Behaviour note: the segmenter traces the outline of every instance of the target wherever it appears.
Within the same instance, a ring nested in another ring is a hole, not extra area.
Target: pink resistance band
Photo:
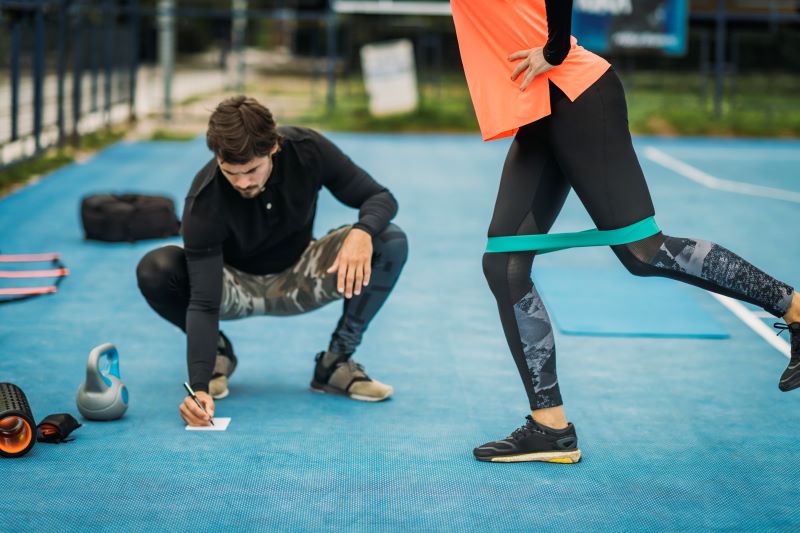
[[[0,270],[0,279],[23,279],[46,278],[56,278],[55,284],[48,286],[0,288],[0,296],[11,297],[0,299],[0,303],[22,300],[30,297],[57,292],[57,286],[65,276],[69,275],[69,270],[61,263],[59,254],[53,253],[41,254],[0,255],[0,263],[50,262],[57,268],[37,270]]]
[[[4,255],[0,254],[0,263],[7,262],[29,262],[52,261],[56,261],[60,259],[60,255],[56,253],[47,253],[45,254],[33,254],[11,255]]]

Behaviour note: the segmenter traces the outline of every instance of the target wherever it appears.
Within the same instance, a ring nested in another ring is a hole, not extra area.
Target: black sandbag
[[[83,197],[81,204],[81,218],[86,239],[110,242],[131,242],[148,239],[166,238],[178,235],[180,227],[173,201],[167,197],[138,194],[94,194]]]

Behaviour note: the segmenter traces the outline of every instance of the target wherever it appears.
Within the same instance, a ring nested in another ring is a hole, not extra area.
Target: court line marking
[[[717,300],[748,326],[757,334],[788,358],[791,357],[789,344],[783,339],[776,335],[775,331],[764,323],[757,315],[748,309],[739,302],[729,297],[709,292]]]
[[[650,160],[691,180],[708,188],[752,196],[756,196],[793,202],[800,203],[800,193],[777,188],[739,182],[717,178],[654,147],[650,146],[644,149],[644,155]]]
[[[790,201],[800,203],[800,193],[775,188],[743,183],[717,178],[673,157],[654,147],[647,147],[644,151],[645,157],[697,183],[709,188],[742,194]],[[743,306],[740,302],[728,297],[708,292],[716,299],[768,343],[788,358],[791,357],[789,344],[783,339],[776,335],[774,331],[762,321],[762,318],[773,315],[757,314]]]

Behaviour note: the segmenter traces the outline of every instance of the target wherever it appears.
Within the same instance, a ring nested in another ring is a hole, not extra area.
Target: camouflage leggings
[[[224,321],[258,315],[276,315],[281,316],[298,314],[313,310],[342,297],[336,287],[337,273],[329,274],[325,271],[332,265],[352,225],[330,231],[324,238],[311,242],[295,265],[281,273],[268,275],[256,275],[245,273],[228,266],[224,267],[223,291],[220,316]],[[344,301],[343,313],[332,335],[328,350],[340,353],[352,353],[360,343],[366,329],[391,292],[398,279],[407,258],[408,246],[405,234],[397,225],[389,224],[383,231],[373,237],[372,275],[369,285],[362,290],[361,294]]]
[[[329,274],[325,271],[332,265],[351,227],[347,225],[331,231],[325,237],[311,242],[295,265],[284,271],[276,274],[260,275],[246,273],[225,264],[223,274],[223,290],[220,316],[220,320],[231,320],[254,316],[264,315],[285,316],[299,314],[316,309],[342,297],[336,287],[337,273]]]
[[[220,319],[229,320],[261,315],[293,315],[313,310],[342,297],[336,289],[337,274],[327,274],[326,270],[332,265],[351,226],[345,226],[332,231],[322,238],[310,243],[295,265],[278,274],[260,275],[248,274],[226,265],[223,270],[223,288],[220,309]],[[393,289],[407,258],[408,247],[405,234],[397,225],[389,224],[384,230],[373,237],[372,275],[369,285],[363,289],[360,295],[344,300],[342,315],[332,335],[329,350],[341,353],[352,353],[360,343],[364,332]],[[150,306],[165,319],[186,331],[186,316],[190,298],[190,283],[184,250],[176,246],[166,246],[150,252],[140,261],[137,271],[139,288]]]

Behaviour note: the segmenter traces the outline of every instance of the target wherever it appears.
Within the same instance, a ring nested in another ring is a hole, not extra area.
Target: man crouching
[[[370,378],[352,356],[368,326],[394,287],[407,257],[408,247],[405,233],[390,221],[398,210],[394,196],[317,131],[300,127],[277,127],[270,111],[252,98],[239,96],[222,101],[210,117],[206,143],[215,156],[196,174],[186,198],[182,224],[184,247],[168,246],[147,253],[137,265],[138,287],[154,311],[186,332],[189,380],[206,414],[187,396],[179,411],[189,425],[207,425],[214,412],[214,400],[228,396],[228,379],[238,363],[231,342],[219,329],[219,321],[262,315],[292,315],[310,311],[344,297],[343,311],[327,350],[316,354],[311,390],[345,395],[355,400],[380,401],[391,397],[393,388]],[[359,211],[358,220],[314,241],[312,234],[319,190],[325,185],[338,200]]]

